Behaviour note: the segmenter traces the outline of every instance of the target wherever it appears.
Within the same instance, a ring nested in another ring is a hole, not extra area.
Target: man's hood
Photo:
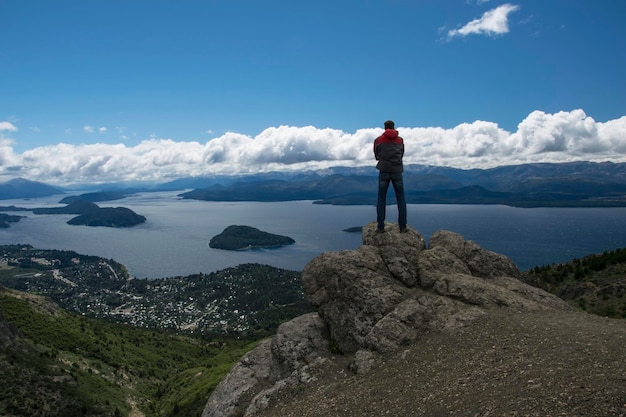
[[[399,132],[397,130],[393,129],[386,129],[384,133],[383,132],[383,136],[388,139],[394,139],[399,136]]]

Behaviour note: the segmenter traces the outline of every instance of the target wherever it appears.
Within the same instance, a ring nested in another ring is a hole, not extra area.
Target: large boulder
[[[358,249],[324,253],[311,261],[303,270],[302,283],[310,303],[317,308],[317,312],[297,318],[281,326],[275,337],[262,343],[239,362],[211,395],[202,417],[250,416],[262,409],[284,388],[313,379],[315,367],[334,357],[329,347],[353,357],[349,368],[358,373],[368,372],[380,357],[396,351],[433,332],[443,332],[469,325],[477,318],[494,309],[513,309],[517,312],[541,310],[571,310],[565,302],[550,294],[519,281],[520,272],[511,260],[502,255],[489,251],[453,232],[439,231],[432,236],[427,247],[422,236],[413,228],[401,233],[395,225],[387,224],[384,233],[376,233],[376,223],[370,223],[362,229],[362,244]]]
[[[505,256],[489,251],[453,232],[439,231],[432,236],[427,249],[422,237],[417,231],[410,229],[404,234],[389,224],[385,233],[377,233],[375,222],[363,227],[363,245],[356,250],[322,254],[310,262],[303,271],[302,282],[310,302],[318,308],[319,314],[328,326],[331,339],[345,353],[353,353],[363,348],[382,353],[393,351],[427,333],[461,326],[494,307],[509,307],[528,311],[540,309],[569,309],[563,301],[548,293],[519,281],[520,272],[512,261]]]
[[[282,324],[273,338],[263,341],[254,349],[246,354],[232,369],[216,388],[210,397],[203,412],[202,417],[219,417],[253,415],[257,410],[265,408],[272,397],[283,389],[297,384],[310,382],[313,378],[309,369],[322,363],[331,356],[328,346],[327,328],[316,313],[309,313]]]

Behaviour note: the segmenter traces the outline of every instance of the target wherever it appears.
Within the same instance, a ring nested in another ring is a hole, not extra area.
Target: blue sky
[[[407,162],[470,167],[541,161],[596,160],[626,161],[626,1],[532,0],[525,1],[465,0],[411,1],[407,0],[319,1],[312,2],[233,0],[0,0],[0,180],[18,176],[62,184],[81,181],[158,180],[188,175],[371,164],[370,145],[385,119],[394,119],[407,143]]]

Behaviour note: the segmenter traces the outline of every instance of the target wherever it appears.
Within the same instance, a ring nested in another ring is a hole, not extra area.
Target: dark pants
[[[407,212],[402,173],[391,173],[380,171],[379,174],[379,180],[377,206],[377,221],[379,229],[383,229],[386,215],[386,204],[388,187],[391,181],[395,192],[398,209],[398,224],[401,229],[405,228],[407,224]]]

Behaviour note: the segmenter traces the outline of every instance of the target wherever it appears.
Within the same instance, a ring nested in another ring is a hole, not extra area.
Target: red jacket
[[[404,145],[403,138],[399,136],[398,130],[393,129],[386,129],[384,133],[374,141],[374,153],[375,157],[378,162],[376,168],[381,171],[392,173],[403,173],[403,164],[402,160],[404,152]]]

